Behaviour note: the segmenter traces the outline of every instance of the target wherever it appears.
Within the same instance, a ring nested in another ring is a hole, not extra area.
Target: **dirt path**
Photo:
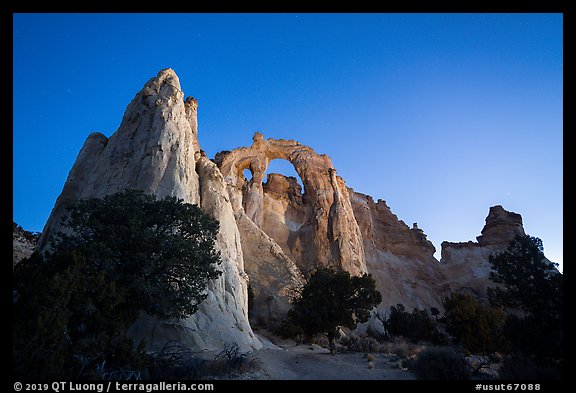
[[[265,344],[263,349],[253,352],[252,356],[257,357],[261,370],[245,377],[251,379],[297,380],[400,380],[415,379],[414,375],[409,371],[398,368],[398,359],[391,355],[374,353],[373,368],[369,368],[369,362],[362,353],[355,352],[341,353],[331,355],[328,350],[315,345],[296,345],[288,340],[273,344],[265,338],[261,337]]]

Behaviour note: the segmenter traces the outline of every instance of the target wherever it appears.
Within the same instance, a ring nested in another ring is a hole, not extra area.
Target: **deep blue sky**
[[[199,99],[199,137],[201,146],[211,158],[217,152],[251,144],[252,133],[259,131],[267,137],[294,139],[330,156],[338,173],[354,190],[386,200],[393,212],[410,226],[416,221],[439,251],[441,241],[469,241],[479,235],[490,206],[498,204],[523,216],[526,232],[543,240],[546,254],[553,262],[563,262],[563,105],[562,14],[15,14],[14,19],[14,147],[14,220],[28,230],[41,231],[85,139],[94,130],[110,136],[118,127],[128,102],[161,68],[172,67],[178,74],[185,94]],[[289,165],[275,165],[270,169],[290,175]]]

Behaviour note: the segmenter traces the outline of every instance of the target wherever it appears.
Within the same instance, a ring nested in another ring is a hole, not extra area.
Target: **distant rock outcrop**
[[[481,235],[477,237],[478,244],[481,246],[497,246],[505,249],[513,238],[518,235],[523,236],[525,235],[521,214],[507,211],[502,206],[498,205],[490,208],[484,228],[482,230]]]
[[[442,308],[442,300],[448,293],[468,289],[482,297],[490,283],[488,256],[504,249],[516,234],[524,234],[521,216],[497,206],[491,208],[478,242],[458,243],[442,243],[442,262],[434,258],[435,248],[415,222],[411,228],[395,216],[386,203],[348,188],[333,166],[329,157],[293,140],[265,139],[261,133],[254,133],[252,145],[218,153],[211,162],[201,150],[198,140],[197,101],[190,97],[185,100],[178,78],[172,69],[165,69],[145,84],[129,105],[118,130],[109,138],[99,133],[90,134],[78,156],[44,229],[38,248],[41,252],[48,249],[50,236],[62,229],[59,222],[67,207],[81,198],[100,197],[130,188],[143,190],[158,196],[174,196],[197,205],[221,223],[216,244],[222,255],[222,276],[210,284],[207,297],[196,314],[185,320],[160,321],[144,315],[130,330],[131,335],[145,338],[151,349],[159,349],[170,340],[177,340],[194,350],[217,350],[230,343],[236,343],[243,349],[259,348],[261,344],[254,334],[249,322],[275,326],[282,321],[295,290],[302,286],[307,275],[318,267],[330,267],[347,271],[354,275],[372,273],[383,299],[377,311],[384,315],[390,306],[401,302],[407,309]],[[293,165],[302,182],[303,188],[296,178],[266,173],[270,160],[285,159]],[[14,261],[25,248],[14,242]],[[253,303],[248,310],[248,285],[254,296]],[[242,172],[248,168],[253,177],[248,181]]]
[[[362,233],[367,266],[369,271],[374,277],[383,300],[379,308],[382,315],[389,306],[401,303],[409,310],[416,308],[420,309],[441,306],[441,294],[446,291],[445,283],[446,279],[438,262],[434,257],[435,249],[431,242],[426,239],[426,235],[415,224],[410,228],[394,214],[383,200],[379,200],[375,203],[372,197],[350,190],[351,199],[355,216]]]
[[[495,286],[495,283],[490,280],[489,275],[491,268],[489,261],[489,256],[505,250],[516,235],[525,235],[521,215],[516,213],[507,211],[502,206],[498,205],[490,208],[481,236],[477,236],[477,242],[468,242],[454,243],[446,241],[442,243],[441,260],[442,268],[447,278],[446,283],[451,291],[466,290],[481,298],[486,297],[486,289],[490,286]]]
[[[39,235],[25,230],[13,221],[13,267],[18,263],[24,258],[28,258],[33,253],[37,243]]]

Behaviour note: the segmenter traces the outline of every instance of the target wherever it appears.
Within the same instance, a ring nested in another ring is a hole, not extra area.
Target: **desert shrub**
[[[126,329],[143,313],[162,318],[184,318],[194,313],[207,295],[205,287],[222,273],[215,268],[220,262],[220,254],[214,247],[219,224],[198,207],[172,197],[160,199],[137,190],[129,190],[99,199],[80,200],[72,205],[61,222],[65,230],[52,237],[50,252],[36,253],[15,266],[13,277],[13,373],[20,378],[41,379],[88,379],[132,376],[145,369],[148,360],[143,348],[126,336]]]
[[[302,343],[305,339],[303,329],[298,325],[288,316],[286,316],[274,331],[274,335],[275,334],[283,338],[291,338],[295,340],[298,344]]]
[[[353,334],[346,334],[348,335],[341,336],[338,340],[338,344],[347,348],[351,345],[356,341],[357,341],[359,337]]]
[[[206,374],[206,359],[198,358],[192,351],[175,341],[170,341],[158,352],[151,355],[151,364],[149,369],[150,377],[157,380],[197,379],[202,379]]]
[[[256,363],[256,359],[249,359],[249,352],[243,353],[241,352],[239,346],[236,344],[225,344],[224,349],[215,356],[215,363],[212,364],[211,370],[211,374],[216,375],[225,375],[230,376],[233,374],[238,374],[252,371],[255,367]]]
[[[413,358],[426,347],[422,345],[409,342],[403,337],[394,337],[388,342],[382,343],[380,348],[381,352],[395,354],[403,359]]]
[[[390,316],[383,322],[387,333],[391,336],[402,336],[413,342],[426,341],[438,344],[444,343],[445,339],[442,334],[438,331],[436,322],[431,319],[425,310],[414,309],[412,313],[408,313],[403,304],[397,304],[397,306],[390,306]]]
[[[444,299],[445,314],[441,321],[446,325],[446,329],[456,340],[460,344],[467,350],[473,353],[487,354],[504,349],[504,342],[503,329],[505,321],[505,315],[501,308],[485,306],[480,303],[473,295],[458,293],[454,293],[449,297]]]
[[[468,366],[463,356],[450,347],[433,347],[425,350],[418,354],[413,365],[417,379],[424,380],[465,380],[470,379],[471,374]]]
[[[323,333],[328,337],[330,352],[335,352],[335,341],[339,326],[355,329],[358,323],[368,321],[371,309],[381,302],[381,294],[375,289],[375,281],[369,273],[362,276],[351,276],[349,272],[332,270],[327,268],[320,268],[312,274],[302,289],[299,297],[293,301],[292,307],[287,316],[288,323],[301,328],[304,334],[310,337]]]
[[[378,341],[373,338],[369,336],[361,336],[361,337],[349,335],[344,339],[340,339],[340,344],[345,346],[348,351],[359,352],[377,352],[381,350],[381,345]]]
[[[308,338],[310,339],[305,342],[309,344],[314,344],[320,347],[325,348],[329,348],[330,344],[328,338],[324,335],[313,335],[315,336]]]
[[[488,290],[490,299],[493,304],[516,312],[508,317],[504,331],[512,352],[521,354],[541,360],[546,360],[551,364],[562,362],[564,347],[564,329],[563,274],[557,270],[557,265],[545,258],[543,251],[543,242],[538,238],[526,235],[514,237],[506,250],[489,258],[493,270],[490,276],[493,281],[502,285]]]
[[[504,380],[558,380],[562,378],[559,365],[545,364],[539,364],[529,357],[520,355],[510,356],[505,357],[499,370],[499,379]]]
[[[234,375],[255,371],[259,366],[259,362],[257,358],[250,356],[249,352],[242,353],[237,344],[226,344],[223,350],[216,355],[213,359],[197,356],[199,355],[176,342],[169,342],[162,350],[152,355],[152,364],[150,368],[150,376],[152,379],[169,380],[181,379],[182,380],[196,380],[226,377],[230,377]]]

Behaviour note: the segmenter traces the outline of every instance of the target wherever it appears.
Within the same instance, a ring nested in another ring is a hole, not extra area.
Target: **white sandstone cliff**
[[[186,320],[162,321],[144,316],[129,330],[133,336],[145,338],[149,349],[160,349],[170,340],[177,340],[193,350],[219,350],[226,344],[237,344],[243,350],[259,348],[261,344],[252,331],[248,322],[247,309],[247,277],[245,273],[239,235],[222,175],[216,166],[200,155],[196,115],[197,101],[191,97],[185,100],[178,78],[172,69],[164,69],[155,77],[149,80],[128,106],[119,129],[109,138],[99,133],[91,133],[80,152],[61,193],[45,226],[39,246],[40,251],[49,249],[49,237],[62,228],[59,222],[67,207],[79,199],[101,197],[127,189],[139,189],[159,197],[174,196],[188,203],[198,204],[209,214],[220,222],[220,228],[217,238],[217,247],[221,250],[222,264],[218,267],[224,273],[209,286],[207,298],[196,313]]]

